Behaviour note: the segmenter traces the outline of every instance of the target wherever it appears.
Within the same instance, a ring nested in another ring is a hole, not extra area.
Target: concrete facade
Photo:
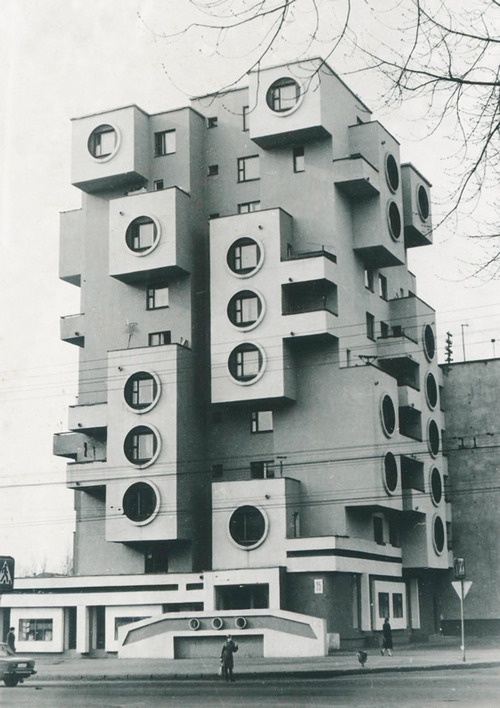
[[[76,494],[75,578],[60,581],[59,605],[70,607],[71,627],[53,649],[69,648],[67,637],[82,651],[131,651],[132,636],[140,636],[140,652],[156,656],[163,631],[174,654],[177,639],[202,627],[206,637],[219,635],[211,623],[214,611],[242,616],[253,650],[275,654],[286,637],[288,656],[300,651],[304,613],[312,633],[308,653],[323,653],[328,646],[360,641],[380,630],[385,615],[401,635],[434,632],[437,619],[421,612],[422,587],[436,589],[452,563],[447,537],[451,509],[443,492],[448,465],[441,446],[445,419],[438,399],[443,377],[437,363],[434,310],[417,297],[415,279],[406,266],[407,249],[432,243],[430,185],[412,165],[400,165],[399,144],[325,63],[312,60],[249,74],[249,87],[193,100],[190,107],[151,116],[134,106],[74,119],[72,181],[82,192],[82,209],[62,214],[60,277],[81,289],[81,312],[61,319],[61,338],[80,348],[78,404],[70,409],[68,432],[54,436],[54,453],[69,458],[67,484]],[[21,592],[11,616],[21,623],[30,603]],[[180,654],[191,651],[189,642],[177,642]],[[115,599],[116,578],[126,578]],[[42,640],[29,647],[45,651]]]

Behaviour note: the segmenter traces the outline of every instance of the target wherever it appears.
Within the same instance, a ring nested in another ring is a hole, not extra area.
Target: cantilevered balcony
[[[78,314],[70,315],[61,317],[60,322],[60,334],[61,340],[83,347],[85,338],[85,316],[82,312]]]
[[[337,336],[337,288],[335,284],[327,280],[323,279],[296,283],[290,283],[282,286],[282,313],[287,319],[287,323],[290,327],[290,338],[324,335]]]
[[[351,199],[360,199],[373,196],[378,195],[380,190],[379,183],[379,172],[362,155],[358,154],[349,157],[336,160],[333,161],[334,173],[334,182],[338,189]]]

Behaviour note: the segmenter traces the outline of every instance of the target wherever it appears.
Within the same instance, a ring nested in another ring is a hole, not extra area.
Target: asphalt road
[[[497,708],[500,704],[500,668],[405,673],[370,674],[329,679],[290,679],[284,676],[282,680],[242,680],[230,685],[222,682],[180,680],[169,682],[102,681],[71,683],[66,682],[40,683],[29,681],[15,688],[0,687],[0,705],[61,708],[89,708],[95,706],[110,708],[132,707],[141,708],[168,706],[175,708],[214,705],[222,708],[238,706],[256,707],[279,706],[325,707],[329,706],[404,707],[448,706],[451,702],[463,706]]]

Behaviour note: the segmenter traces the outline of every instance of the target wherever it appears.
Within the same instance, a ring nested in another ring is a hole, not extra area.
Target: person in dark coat
[[[8,632],[7,635],[7,644],[10,649],[15,653],[16,652],[15,641],[15,629],[14,627],[10,627]]]
[[[231,635],[227,635],[226,640],[222,648],[221,657],[222,674],[226,681],[230,681],[234,682],[233,671],[234,663],[233,654],[238,651],[238,644],[233,641]]]
[[[393,644],[392,637],[392,631],[391,626],[389,622],[389,618],[386,616],[383,626],[382,630],[383,634],[383,642],[381,652],[382,655],[387,654],[392,657]]]

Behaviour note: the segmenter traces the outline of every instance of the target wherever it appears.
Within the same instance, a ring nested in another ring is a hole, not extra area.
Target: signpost
[[[0,556],[0,594],[13,591],[14,585],[14,566],[15,562],[13,557],[7,556]]]
[[[464,580],[466,576],[465,559],[463,558],[455,558],[454,563],[454,571],[456,580],[451,583],[460,600],[461,618],[461,648],[464,662],[466,661],[465,646],[464,617],[464,600],[468,593],[473,582]]]

